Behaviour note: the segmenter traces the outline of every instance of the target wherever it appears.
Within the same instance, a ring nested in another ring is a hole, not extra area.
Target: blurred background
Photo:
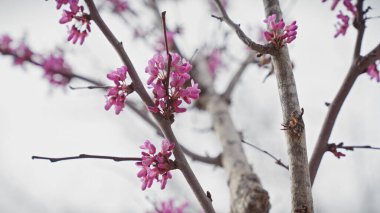
[[[43,78],[41,69],[29,64],[16,67],[9,56],[0,55],[0,167],[0,212],[116,212],[144,212],[154,209],[154,204],[173,198],[178,205],[186,201],[190,203],[189,212],[200,212],[200,207],[181,173],[175,170],[165,190],[159,190],[159,183],[144,191],[140,190],[141,182],[136,176],[138,169],[133,162],[116,162],[104,160],[77,160],[54,163],[31,159],[32,155],[59,157],[76,155],[81,153],[120,156],[140,156],[138,146],[148,139],[159,146],[162,139],[143,121],[127,108],[118,116],[112,111],[104,111],[105,100],[104,92],[99,90],[74,90],[52,86]],[[339,6],[334,12],[330,10],[331,2],[285,0],[281,2],[287,24],[296,19],[299,27],[297,39],[288,46],[295,67],[294,71],[300,103],[305,110],[305,118],[308,152],[310,157],[327,111],[325,103],[332,101],[346,74],[351,63],[356,33],[351,25],[344,37],[334,38],[336,15],[343,5]],[[90,34],[82,46],[67,42],[67,27],[58,23],[63,10],[57,10],[55,1],[0,0],[0,35],[8,34],[16,40],[24,38],[34,51],[47,55],[56,48],[63,49],[68,62],[75,72],[107,83],[106,73],[122,65],[120,59],[94,23]],[[380,187],[376,184],[380,177],[380,152],[373,150],[355,150],[339,160],[329,152],[324,157],[313,188],[315,212],[380,212]],[[286,143],[281,129],[282,117],[277,88],[276,79],[272,76],[262,83],[267,71],[252,64],[244,74],[234,93],[230,110],[236,126],[241,130],[246,140],[270,152],[287,164]],[[175,39],[187,57],[191,57],[196,49],[204,48],[227,47],[222,54],[223,65],[217,72],[215,84],[218,91],[222,91],[248,53],[243,44],[231,31],[226,25],[210,17],[211,12],[209,2],[205,0],[167,1],[160,2],[160,10],[166,10],[169,28],[181,27],[182,31]],[[331,144],[344,141],[348,145],[367,145],[380,146],[380,84],[363,74],[358,78],[339,115],[330,140]],[[148,61],[154,54],[154,50],[148,47],[158,39],[152,36],[145,40],[137,40],[133,38],[134,33],[130,26],[154,27],[154,16],[138,1],[129,0],[130,4],[138,16],[126,14],[129,25],[110,12],[109,8],[100,1],[95,2],[102,6],[101,14],[111,29],[122,42],[144,82],[148,77],[144,70]],[[173,128],[180,142],[194,152],[213,156],[220,153],[221,148],[215,133],[209,130],[211,126],[210,115],[191,106],[187,113],[178,114]],[[246,146],[245,151],[264,187],[270,193],[271,212],[287,212],[290,207],[290,189],[288,172],[274,163],[271,158]],[[227,176],[224,170],[197,162],[190,162],[193,169],[204,189],[211,192],[216,212],[229,212],[229,191],[227,187]],[[249,36],[257,39],[265,17],[262,1],[248,0],[230,1],[228,8],[229,16],[243,27]],[[380,33],[380,18],[368,20],[363,42],[362,55],[366,53],[379,43]],[[376,0],[366,0],[364,6],[372,6],[369,16],[378,16],[380,12],[380,2]],[[90,84],[75,79],[69,83],[74,86],[86,86]],[[136,94],[129,96],[131,100],[139,101]]]

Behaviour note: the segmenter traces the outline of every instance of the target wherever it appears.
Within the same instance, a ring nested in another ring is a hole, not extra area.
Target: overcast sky
[[[180,172],[175,171],[165,190],[161,191],[158,183],[143,193],[140,189],[140,182],[136,175],[138,168],[131,162],[116,163],[111,161],[93,160],[68,161],[52,164],[46,161],[31,161],[31,155],[54,156],[68,156],[82,153],[121,156],[139,156],[138,146],[148,139],[159,145],[162,139],[155,132],[127,108],[118,117],[111,111],[104,111],[105,98],[101,91],[89,90],[74,91],[58,88],[52,88],[42,76],[42,72],[34,66],[14,67],[11,58],[0,56],[0,92],[2,101],[0,105],[0,212],[144,212],[153,208],[152,202],[175,198],[177,202],[190,201],[193,213],[200,208]],[[294,72],[301,106],[305,109],[306,132],[309,158],[328,108],[323,103],[332,101],[350,66],[356,32],[351,25],[346,36],[334,39],[336,16],[341,6],[335,11],[330,11],[331,1],[281,1],[288,12],[285,17],[285,22],[297,21],[299,27],[297,39],[289,45],[290,55],[295,64]],[[121,65],[121,61],[96,26],[92,23],[92,31],[82,47],[66,42],[66,27],[57,23],[62,12],[55,10],[55,1],[0,0],[0,34],[8,34],[16,39],[24,37],[34,50],[46,54],[58,46],[66,50],[67,59],[75,72],[104,81],[106,73]],[[356,150],[339,160],[329,153],[324,156],[313,190],[316,212],[379,212],[380,188],[375,182],[380,179],[380,152],[369,150]],[[244,75],[233,96],[231,111],[236,126],[244,133],[245,139],[269,151],[287,163],[286,146],[281,128],[282,118],[275,77],[261,83],[266,73],[252,64]],[[238,61],[243,61],[247,52],[241,42],[232,33],[226,41],[222,34],[227,27],[211,17],[206,0],[184,0],[176,4],[168,2],[160,8],[167,11],[169,26],[177,25],[183,27],[183,35],[176,40],[188,57],[207,41],[209,47],[229,44],[229,56],[224,56],[226,67],[221,70],[216,80],[217,89],[222,91],[238,66]],[[330,142],[351,144],[380,146],[380,84],[363,74],[356,82],[339,115]],[[200,131],[211,127],[210,115],[192,108],[186,113],[178,115],[174,124],[175,133],[183,145],[201,154],[217,155],[221,149],[214,132]],[[262,154],[245,146],[246,154],[271,197],[272,212],[284,212],[290,209],[289,173]],[[103,10],[102,14],[112,30],[122,42],[144,81],[148,78],[143,71],[154,52],[146,48],[144,42],[132,40],[132,32],[118,18]],[[195,162],[190,162],[204,189],[212,192],[216,212],[228,212],[229,200],[226,172]],[[230,16],[253,38],[257,37],[255,30],[259,26],[263,27],[264,11],[261,1],[235,0],[229,9]],[[379,19],[368,20],[362,51],[363,55],[378,44],[380,36]],[[145,24],[150,22],[151,16],[137,5],[138,1],[130,1]],[[371,16],[380,16],[380,1],[368,0],[364,3],[372,7]],[[83,86],[88,84],[75,80],[70,85]],[[135,94],[131,99],[138,100]]]

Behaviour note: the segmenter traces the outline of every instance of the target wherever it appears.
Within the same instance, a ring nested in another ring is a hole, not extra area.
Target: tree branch
[[[255,52],[251,52],[240,66],[238,70],[235,73],[235,74],[231,80],[225,91],[222,96],[228,101],[230,101],[232,93],[239,81],[244,71],[247,70],[248,65],[256,61],[256,54]]]
[[[193,76],[196,82],[198,82],[202,88],[208,88],[206,93],[203,94],[199,101],[202,106],[210,113],[212,118],[214,131],[218,135],[223,149],[222,162],[223,167],[228,174],[229,178],[228,185],[229,185],[231,205],[230,212],[269,212],[270,206],[268,193],[263,187],[257,174],[253,171],[253,167],[249,163],[240,140],[241,139],[240,134],[237,130],[233,122],[229,110],[229,106],[225,98],[215,92],[211,75],[207,75],[209,72],[201,72],[207,69],[207,64],[204,57],[198,57],[196,69]]]
[[[328,141],[330,137],[336,120],[339,112],[345,100],[359,75],[366,72],[367,67],[375,62],[375,61],[380,59],[380,43],[371,51],[367,55],[363,57],[360,54],[361,45],[364,32],[365,28],[365,24],[363,20],[363,0],[358,0],[358,16],[362,17],[357,17],[355,22],[357,26],[358,32],[355,46],[354,55],[353,61],[346,77],[343,82],[343,83],[333,101],[330,105],[329,109],[323,124],[316,144],[314,148],[313,153],[310,160],[310,172],[311,184],[313,184],[315,180],[316,175],[323,156],[327,149]]]
[[[37,159],[48,160],[53,163],[54,162],[69,160],[80,159],[105,159],[112,160],[117,162],[126,161],[142,161],[142,158],[134,157],[117,157],[111,156],[93,155],[85,154],[81,154],[77,156],[66,157],[58,158],[45,157],[37,156],[32,156],[33,161],[35,159]]]
[[[289,127],[285,132],[287,143],[290,167],[292,202],[292,208],[291,212],[295,212],[303,210],[308,213],[314,212],[309,172],[304,125],[302,118],[300,115],[300,109],[295,81],[293,73],[292,63],[289,57],[287,46],[284,46],[272,55],[272,60],[276,76],[283,115],[283,119],[286,127]],[[265,12],[267,17],[276,13],[278,20],[282,18],[282,13],[278,0],[264,0]]]
[[[252,144],[245,141],[246,140],[241,140],[241,142],[248,145],[261,152],[262,152],[270,157],[275,160],[275,163],[284,168],[287,170],[289,170],[289,166],[284,164],[281,160],[282,159],[277,158],[273,155],[267,151],[260,148]]]
[[[365,21],[363,15],[363,1],[365,0],[358,0],[356,5],[357,11],[357,15],[354,20],[353,24],[357,31],[358,32],[355,44],[355,47],[353,57],[354,60],[360,56],[361,47],[364,34],[365,30]]]
[[[212,16],[212,17],[216,18],[221,21],[223,21],[230,27],[235,31],[238,36],[247,46],[253,50],[263,54],[269,54],[273,55],[274,51],[273,45],[269,44],[265,45],[261,45],[256,43],[249,38],[240,27],[241,26],[237,24],[232,21],[228,15],[220,0],[214,0],[222,15],[222,17]]]
[[[147,106],[154,106],[153,102],[144,87],[133,65],[123,47],[121,42],[119,42],[104,22],[99,14],[93,1],[91,0],[85,0],[86,3],[90,11],[91,18],[97,25],[114,48],[124,63],[128,68],[128,72],[135,86],[135,90],[143,101]],[[203,208],[205,212],[215,212],[210,200],[207,196],[190,167],[180,146],[175,146],[174,150],[174,154],[175,158],[178,163],[178,167],[181,171],[197,198]],[[153,116],[157,121],[163,133],[168,140],[175,144],[179,144],[171,128],[171,123],[163,118],[157,114],[153,114]]]

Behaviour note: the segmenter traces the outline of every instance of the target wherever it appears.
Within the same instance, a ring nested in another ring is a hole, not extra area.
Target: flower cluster
[[[174,199],[170,199],[169,201],[163,202],[160,203],[160,206],[156,206],[154,211],[148,213],[185,213],[186,207],[187,209],[189,205],[188,202],[185,202],[180,205],[181,206],[175,207],[174,204]]]
[[[112,11],[116,13],[121,13],[130,9],[129,4],[126,0],[108,0],[109,4],[110,3],[112,7]]]
[[[72,77],[72,72],[70,67],[66,64],[62,55],[55,55],[51,54],[50,56],[44,59],[43,58],[42,67],[44,71],[44,77],[48,79],[51,84],[60,86],[64,86],[68,84]]]
[[[349,16],[343,14],[341,10],[340,12],[337,16],[338,19],[342,21],[340,22],[338,22],[336,26],[337,26],[337,31],[335,35],[334,36],[335,38],[339,36],[340,35],[344,36],[345,35],[347,30],[349,26]]]
[[[372,63],[369,67],[368,65],[367,72],[368,76],[369,75],[371,80],[374,79],[376,79],[377,82],[380,82],[379,69],[378,71],[377,66],[375,62],[373,65]]]
[[[337,32],[336,33],[334,36],[335,38],[339,36],[340,35],[344,36],[345,35],[347,30],[349,27],[349,22],[350,18],[347,14],[346,16],[342,11],[339,11],[339,13],[337,16],[338,20],[340,20],[341,22],[338,21],[338,23],[336,25]],[[356,6],[352,4],[351,0],[343,0],[343,4],[346,9],[352,13],[353,17],[356,17],[357,15],[357,10]],[[335,10],[340,0],[333,0],[332,7],[331,5],[331,10]],[[322,2],[326,2],[328,0],[322,0]]]
[[[171,61],[168,67],[169,59],[168,55],[156,54],[153,58],[148,61],[148,65],[144,71],[150,75],[147,84],[153,87],[154,101],[155,106],[149,106],[148,109],[154,113],[161,113],[165,119],[173,120],[173,112],[179,113],[186,112],[185,108],[180,107],[183,100],[188,104],[190,104],[192,99],[195,100],[199,98],[200,90],[198,88],[198,84],[191,80],[191,86],[185,87],[185,85],[190,79],[189,71],[192,69],[192,65],[186,60],[181,58],[178,54],[171,54]]]
[[[223,63],[221,59],[221,50],[219,49],[213,49],[211,53],[208,55],[207,60],[208,70],[211,74],[213,78],[215,78],[217,70],[222,66],[223,66]]]
[[[0,53],[14,56],[14,64],[17,65],[23,65],[25,61],[30,61],[34,53],[24,41],[21,41],[14,49],[11,45],[13,41],[13,39],[8,35],[2,35],[0,38]]]
[[[175,168],[174,162],[170,158],[175,145],[165,138],[162,142],[162,147],[160,152],[156,154],[156,147],[147,139],[140,148],[146,151],[142,151],[142,161],[135,164],[141,168],[137,175],[141,179],[142,183],[141,189],[144,190],[151,187],[154,180],[161,183],[161,189],[165,188],[167,180],[172,178],[170,171]]]
[[[75,45],[78,40],[80,41],[80,45],[82,45],[89,32],[91,31],[90,24],[90,16],[86,13],[84,13],[84,7],[80,5],[78,5],[78,0],[56,0],[57,4],[57,9],[59,9],[64,5],[68,4],[69,6],[69,10],[63,10],[63,13],[61,18],[59,21],[60,24],[63,24],[74,21],[69,32],[68,42],[69,41],[73,40],[72,41]]]
[[[296,22],[297,21],[293,21],[290,25],[285,26],[283,19],[277,22],[276,19],[277,18],[276,13],[272,15],[267,17],[268,18],[263,21],[268,25],[268,31],[264,31],[264,38],[269,42],[273,44],[278,48],[280,48],[286,44],[287,43],[291,43],[296,38],[298,25],[297,27]]]
[[[115,70],[110,72],[107,76],[108,79],[113,81],[115,85],[107,90],[106,98],[107,98],[105,109],[108,111],[114,105],[115,113],[118,115],[123,109],[124,108],[127,95],[128,95],[134,91],[133,86],[133,84],[127,85],[126,81],[127,67],[123,66]]]

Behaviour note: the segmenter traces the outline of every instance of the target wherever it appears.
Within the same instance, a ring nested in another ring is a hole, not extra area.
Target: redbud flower
[[[12,50],[12,48],[10,47],[10,43],[11,44],[13,40],[12,39],[9,35],[2,35],[0,38],[0,51],[7,52]]]
[[[127,85],[126,81],[127,67],[123,66],[119,68],[118,67],[115,71],[111,71],[107,76],[108,79],[113,81],[115,85],[115,86],[108,89],[107,92],[106,96],[107,100],[106,102],[105,109],[108,111],[114,105],[115,113],[118,115],[123,109],[124,108],[127,95],[128,95],[134,91],[133,88],[133,84]]]
[[[339,36],[340,35],[344,36],[349,26],[349,20],[350,20],[349,16],[343,14],[342,11],[339,11],[339,13],[337,16],[338,19],[342,21],[336,24],[337,32],[334,36],[335,38]],[[343,0],[343,5],[344,5],[346,9],[352,13],[354,17],[357,15],[357,10],[356,6],[352,4],[351,0]],[[341,0],[334,0],[332,6],[331,5],[331,10],[335,10],[335,9],[340,1]],[[326,2],[326,0],[321,1],[324,2]]]
[[[164,35],[157,40],[156,45],[154,48],[157,52],[160,52],[166,50],[165,40]],[[166,31],[168,32],[166,34],[168,46],[169,51],[173,49],[174,43],[174,36],[175,36],[177,32]]]
[[[141,147],[140,145],[140,149],[147,150],[142,152],[142,161],[135,164],[141,168],[137,175],[141,179],[142,183],[141,189],[144,190],[151,187],[154,180],[161,183],[161,189],[165,188],[167,180],[172,178],[170,171],[175,168],[174,162],[170,159],[169,159],[172,154],[172,149],[173,151],[175,145],[165,138],[162,142],[162,147],[160,152],[156,154],[156,147],[147,139]]]
[[[354,16],[358,15],[357,14],[357,10],[356,6],[353,5],[351,1],[352,0],[344,0],[343,3],[343,4],[346,8],[347,10],[351,11]]]
[[[78,0],[57,0],[57,9],[61,8],[62,4],[63,5],[69,4],[69,9],[71,10],[64,10],[61,18],[59,21],[60,24],[63,24],[74,21],[74,22],[70,29],[69,34],[68,41],[72,41],[75,45],[78,40],[80,41],[80,45],[82,45],[89,32],[91,31],[90,24],[90,16],[86,13],[84,13],[84,7],[79,5],[78,4]]]
[[[337,16],[337,18],[341,20],[341,22],[338,22],[337,25],[337,31],[335,35],[334,36],[335,38],[339,36],[340,35],[344,36],[345,35],[347,30],[349,26],[349,16],[343,14],[342,11],[338,11],[340,12]]]
[[[71,75],[72,73],[71,69],[65,62],[62,56],[60,55],[55,55],[51,54],[50,56],[44,59],[43,58],[42,67],[44,70],[44,77],[48,79],[51,84],[55,85],[64,86],[68,84],[71,79]]]
[[[373,64],[369,66],[368,66],[367,70],[367,74],[369,75],[371,80],[374,79],[376,79],[377,82],[380,82],[379,69],[378,71],[377,66],[375,62],[374,64]]]
[[[112,9],[113,12],[117,13],[121,13],[128,10],[129,9],[130,9],[129,7],[129,3],[125,0],[109,0],[107,1],[111,3],[113,8]]]
[[[172,60],[169,69],[168,66],[168,56],[166,55],[156,54],[153,58],[148,61],[148,65],[145,70],[146,73],[150,74],[147,84],[153,87],[154,101],[155,105],[147,107],[151,112],[160,113],[167,119],[171,119],[174,112],[180,113],[186,111],[186,109],[180,107],[182,100],[189,104],[191,103],[191,99],[195,100],[199,98],[200,89],[198,89],[198,85],[191,80],[191,86],[185,87],[185,83],[190,79],[189,73],[192,67],[190,63],[186,60],[181,58],[176,52],[170,56],[172,56]],[[167,73],[170,68],[170,74]]]
[[[26,61],[30,60],[33,55],[33,53],[27,45],[23,42],[22,41],[18,47],[14,49],[14,52],[16,56],[14,59],[14,64],[17,65],[21,65]]]
[[[213,49],[209,56],[207,58],[208,71],[210,72],[212,77],[215,78],[217,70],[222,66],[223,66],[223,63],[221,59],[221,50],[219,49]]]
[[[186,208],[189,206],[188,202],[185,202],[180,205],[181,206],[175,207],[174,204],[174,199],[171,199],[168,201],[161,202],[161,204],[160,206],[156,206],[154,211],[148,213],[185,213]]]
[[[57,7],[55,8],[60,9],[62,5],[70,4],[71,7],[73,5],[74,6],[78,4],[78,0],[56,0],[57,4]]]
[[[298,25],[297,27],[296,22],[297,21],[293,21],[290,25],[285,26],[283,19],[279,20],[281,21],[276,22],[276,14],[271,15],[267,17],[268,18],[263,21],[268,25],[268,31],[264,31],[264,38],[269,42],[273,44],[278,48],[280,48],[286,44],[286,43],[290,43],[296,38]]]

